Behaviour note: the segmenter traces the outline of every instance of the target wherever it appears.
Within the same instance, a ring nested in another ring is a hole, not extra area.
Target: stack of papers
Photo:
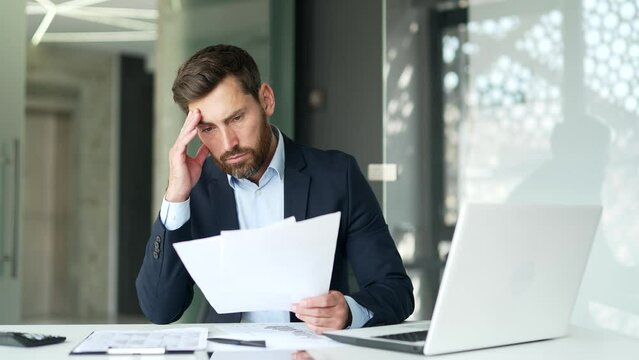
[[[149,331],[122,331],[114,330],[96,331],[90,334],[82,343],[72,350],[71,354],[98,354],[109,353],[110,350],[119,349],[125,350],[129,353],[145,353],[141,350],[148,349],[161,349],[162,353],[167,352],[192,352],[196,350],[204,350],[207,346],[207,339],[208,329],[201,327],[193,327],[191,328],[180,328]]]
[[[290,218],[264,228],[247,230],[224,231],[218,236],[177,243],[174,246],[184,265],[208,301],[218,313],[279,310],[289,311],[292,304],[309,297],[322,295],[328,293],[330,284],[341,213],[337,212],[298,222]]]

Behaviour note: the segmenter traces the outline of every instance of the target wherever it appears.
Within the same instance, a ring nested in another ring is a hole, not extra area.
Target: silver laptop
[[[564,206],[558,205],[468,204],[462,208],[453,238],[450,252],[431,320],[368,328],[325,332],[326,336],[338,341],[356,345],[431,355],[485,348],[561,337],[566,334],[574,305],[601,213],[601,206],[595,205]]]

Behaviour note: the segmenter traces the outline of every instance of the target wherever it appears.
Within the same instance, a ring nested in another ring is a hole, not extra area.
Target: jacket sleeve
[[[347,256],[358,282],[359,291],[349,295],[375,315],[364,326],[369,326],[400,323],[413,313],[414,307],[413,287],[410,279],[407,275],[400,256],[389,231],[378,203],[370,187],[353,158],[349,158],[347,178],[347,187],[348,195],[346,247]]]
[[[173,231],[166,230],[158,216],[153,225],[151,235],[146,246],[144,259],[136,281],[136,286],[140,307],[147,318],[152,322],[158,324],[167,324],[178,320],[191,303],[193,296],[193,288],[194,282],[179,258],[172,244],[180,241],[191,240],[191,220],[187,221],[183,226]]]

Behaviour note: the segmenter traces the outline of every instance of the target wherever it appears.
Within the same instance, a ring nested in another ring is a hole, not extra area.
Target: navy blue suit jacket
[[[365,326],[398,323],[406,319],[414,309],[413,289],[375,197],[353,157],[338,151],[323,151],[299,145],[284,136],[285,144],[284,207],[285,217],[294,216],[298,221],[341,210],[341,217],[330,288],[349,296],[374,313],[374,317]],[[154,323],[169,323],[179,319],[192,301],[194,282],[178,257],[172,245],[177,242],[218,235],[221,230],[239,229],[234,191],[228,184],[227,175],[221,171],[209,157],[204,164],[201,177],[191,193],[190,198],[191,218],[182,227],[173,231],[166,230],[159,218],[155,221],[136,284],[140,305],[145,315]],[[206,322],[240,322],[241,313],[218,314],[210,307]],[[348,267],[350,263],[360,288],[351,292],[348,279]]]

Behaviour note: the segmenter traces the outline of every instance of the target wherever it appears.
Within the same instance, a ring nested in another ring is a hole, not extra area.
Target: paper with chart
[[[337,212],[297,222],[286,220],[261,229],[227,231],[215,237],[182,242],[173,245],[189,273],[209,302],[218,313],[223,313],[270,310],[282,310],[289,311],[292,304],[304,298],[328,293],[329,289],[341,213]]]
[[[204,327],[190,327],[188,328],[177,328],[157,330],[105,330],[95,331],[91,334],[79,345],[71,352],[72,354],[95,353],[105,353],[110,349],[124,348],[128,349],[145,348],[162,348],[169,352],[179,352],[201,350],[207,349],[207,341],[208,329]]]

